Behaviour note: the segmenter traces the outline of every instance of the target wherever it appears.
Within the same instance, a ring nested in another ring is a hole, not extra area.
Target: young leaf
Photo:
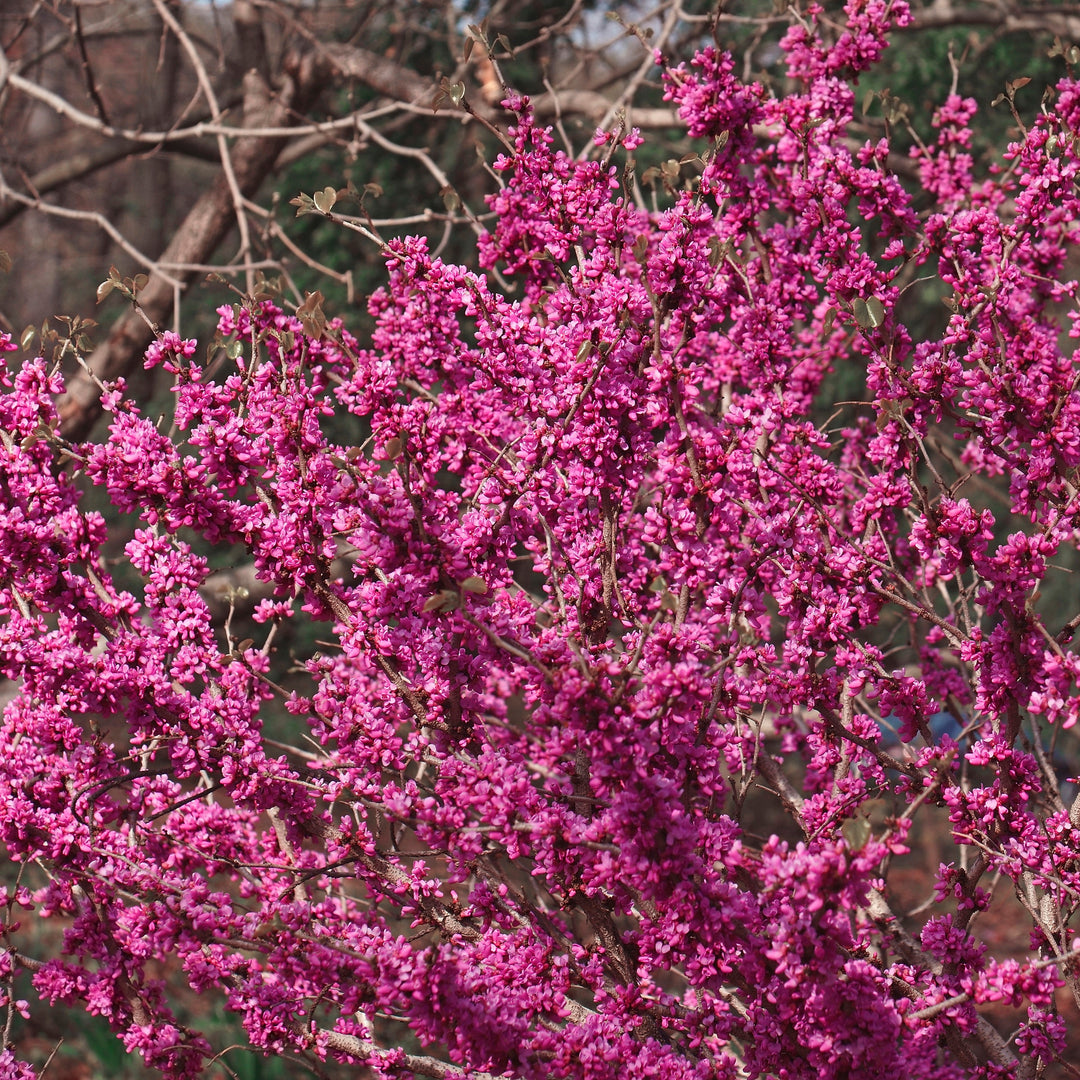
[[[664,180],[672,183],[679,177],[680,171],[680,164],[678,160],[674,159],[668,159],[660,167],[661,173]]]
[[[328,215],[337,201],[337,194],[336,189],[331,186],[326,186],[323,190],[315,193],[313,200],[314,205],[318,211]]]
[[[425,601],[421,610],[426,613],[438,611],[451,611],[457,609],[460,605],[460,598],[457,593],[450,590],[440,590]]]
[[[849,848],[853,851],[861,851],[869,840],[872,832],[871,823],[864,817],[860,816],[846,819],[841,826],[842,835]]]
[[[311,196],[301,193],[289,201],[291,205],[297,206],[297,217],[320,212],[316,206]]]
[[[321,291],[317,290],[312,293],[305,293],[305,301],[297,309],[296,313],[308,335],[313,338],[318,339],[322,337],[327,325],[327,320],[322,307],[325,299]]]

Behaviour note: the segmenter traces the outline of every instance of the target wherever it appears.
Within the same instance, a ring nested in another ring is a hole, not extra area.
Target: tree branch
[[[138,365],[153,335],[146,320],[155,325],[164,324],[172,315],[179,291],[162,273],[154,272],[138,298],[145,319],[133,310],[114,323],[106,340],[89,356],[89,367],[99,381],[111,381],[126,375]],[[165,264],[195,264],[207,262],[236,220],[230,182],[220,173],[211,187],[194,205],[158,262]],[[288,127],[290,119],[301,111],[322,83],[321,74],[310,58],[290,61],[290,85],[274,98],[257,72],[250,72],[244,82],[244,117],[254,125]],[[286,140],[283,136],[240,139],[231,153],[236,186],[244,197],[251,196],[269,173]],[[62,430],[67,437],[76,440],[85,439],[100,413],[100,391],[94,379],[81,371],[68,381],[67,391],[59,403]],[[195,274],[189,270],[176,272],[181,286],[187,284]]]

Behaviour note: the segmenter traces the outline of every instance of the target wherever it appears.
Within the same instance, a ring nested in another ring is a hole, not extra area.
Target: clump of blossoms
[[[21,1013],[61,1001],[101,1017],[166,1078],[198,1077],[217,1050],[177,1014],[177,984],[221,1000],[259,1051],[366,1065],[377,1076],[720,1080],[748,1077],[945,1080],[1036,1076],[1064,1051],[1063,994],[1078,991],[1075,912],[1080,891],[1080,804],[1055,769],[1054,746],[1080,715],[1074,617],[1039,606],[1039,588],[1080,539],[1080,378],[1072,356],[1076,305],[1080,84],[1062,81],[1055,104],[1007,149],[1008,169],[976,183],[968,150],[973,103],[950,97],[915,162],[923,190],[913,195],[889,168],[890,144],[851,141],[852,77],[875,62],[906,4],[850,0],[846,28],[825,43],[811,6],[783,39],[793,91],[784,96],[738,78],[730,58],[713,49],[663,71],[666,91],[703,155],[699,180],[654,214],[629,199],[615,166],[568,159],[518,98],[481,263],[515,285],[438,260],[418,238],[388,246],[389,284],[370,301],[376,328],[365,345],[334,322],[322,333],[264,300],[221,309],[221,331],[244,345],[226,367],[203,367],[194,344],[168,334],[147,355],[174,375],[175,435],[112,386],[110,436],[99,445],[64,442],[54,402],[62,381],[41,359],[10,366],[0,398],[0,675],[17,686],[0,728],[0,842],[27,879],[0,894],[0,1008]],[[239,642],[212,617],[193,541],[242,547],[274,595],[255,610],[260,638]],[[285,694],[293,742],[268,737],[275,637],[294,618],[323,622],[307,695]],[[932,812],[943,847],[932,906],[920,913],[898,908],[889,868]],[[932,274],[947,288],[949,315],[941,336],[919,335],[896,314],[901,291]],[[995,955],[980,918],[1004,891],[1027,908],[1032,944],[1023,955]],[[88,484],[140,520],[123,549],[131,593],[110,574],[104,520],[81,505]],[[866,369],[867,400],[834,404],[825,376],[850,363]],[[63,929],[56,955],[34,955],[21,927],[34,921]],[[362,446],[339,445],[325,435],[328,416],[353,416]],[[18,971],[31,971],[36,1003],[14,993]],[[388,1034],[387,1018],[412,1030],[410,1053]],[[3,1049],[4,1075],[36,1075]]]

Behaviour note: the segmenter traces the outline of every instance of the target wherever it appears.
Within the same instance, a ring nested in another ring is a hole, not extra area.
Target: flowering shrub
[[[1068,79],[988,181],[976,181],[967,151],[973,103],[950,96],[936,116],[938,141],[915,152],[918,183],[906,187],[889,165],[890,144],[851,142],[852,78],[875,62],[906,4],[849,0],[847,31],[825,45],[812,9],[783,39],[793,93],[739,81],[729,57],[709,48],[679,67],[658,56],[667,93],[700,149],[699,177],[653,214],[628,198],[619,166],[566,158],[519,97],[480,263],[514,284],[439,261],[418,238],[390,244],[370,345],[255,300],[220,309],[220,332],[244,345],[224,368],[201,365],[195,344],[166,333],[146,357],[174,374],[175,428],[167,433],[114,383],[104,388],[110,436],[98,445],[66,442],[53,404],[63,381],[41,358],[14,367],[0,401],[0,674],[19,684],[0,731],[0,833],[8,858],[48,873],[3,891],[2,1005],[25,1014],[13,977],[25,967],[42,1002],[79,1004],[169,1078],[201,1076],[214,1049],[175,1014],[174,983],[221,996],[259,1050],[368,1065],[374,1076],[640,1078],[1034,1077],[1065,1048],[1059,987],[1077,988],[1080,802],[1064,800],[1051,746],[1080,716],[1074,618],[1039,607],[1039,585],[1080,539],[1080,377],[1072,360],[1077,282],[1066,278],[1079,215],[1080,85]],[[212,619],[191,539],[243,546],[275,594],[255,609],[262,639],[239,642]],[[931,911],[897,909],[889,865],[934,806],[951,827]],[[282,691],[270,673],[275,639],[289,619],[324,621],[307,697]],[[980,936],[980,913],[1012,887],[1032,917],[1030,954],[1003,957]],[[81,506],[87,484],[140,520],[123,553],[142,586],[127,592],[110,575],[103,518]],[[915,334],[897,314],[902,292],[942,285],[949,313],[943,334]],[[59,956],[28,955],[18,925],[35,918],[64,928]],[[866,368],[866,401],[829,400],[829,371],[855,362]],[[269,702],[282,695],[298,734],[288,746],[263,732]],[[331,442],[324,419],[348,414],[371,435],[358,447]],[[759,836],[763,787],[785,835]],[[412,1029],[411,1052],[385,1038],[387,1017]],[[600,132],[610,151],[635,149],[638,133]],[[1002,1003],[1022,1010],[1012,1029],[996,1026]],[[4,1049],[4,1075],[35,1075]]]

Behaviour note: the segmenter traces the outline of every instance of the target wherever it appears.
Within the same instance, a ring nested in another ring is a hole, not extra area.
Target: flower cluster
[[[562,154],[520,97],[479,262],[486,274],[441,262],[418,237],[388,245],[388,285],[372,298],[369,342],[331,321],[319,335],[266,299],[220,308],[220,333],[242,344],[230,362],[203,366],[193,343],[167,333],[146,354],[174,377],[175,427],[169,435],[115,384],[107,439],[73,447],[58,432],[59,377],[40,359],[22,364],[0,393],[0,675],[16,686],[0,727],[0,841],[10,860],[49,868],[41,883],[1,892],[0,981],[25,963],[41,1000],[81,1005],[171,1080],[198,1077],[215,1048],[183,1023],[163,968],[234,1012],[259,1050],[368,1064],[375,1074],[708,1080],[750,1077],[952,1080],[1033,1074],[1065,1046],[1056,990],[1077,971],[1071,917],[1080,885],[1080,821],[1062,735],[1080,716],[1074,619],[1039,602],[1080,538],[1080,382],[1059,314],[1074,299],[1080,93],[1074,85],[1008,149],[1011,170],[977,184],[968,152],[971,103],[952,96],[937,113],[938,141],[916,154],[927,214],[888,164],[895,145],[851,142],[852,75],[874,63],[907,4],[850,0],[844,29],[825,35],[813,4],[783,39],[793,91],[783,96],[737,78],[732,58],[712,49],[663,72],[665,92],[701,149],[701,176],[651,213],[630,198],[618,168]],[[949,829],[932,911],[901,916],[888,873],[934,808]],[[205,589],[213,545],[241,548],[265,588],[246,641],[216,615]],[[1035,933],[1028,957],[998,956],[979,930],[996,879],[1015,887]],[[950,291],[948,323],[937,337],[901,324],[896,305],[916,266]],[[279,686],[275,646],[293,620],[323,623],[302,684]],[[82,503],[91,484],[137,521],[116,574],[103,519]],[[61,953],[36,960],[20,951],[15,907],[64,927]],[[828,374],[852,363],[866,370],[866,401],[833,403]],[[1026,1010],[1013,1039],[983,1010],[1005,1003]],[[386,1038],[386,1018],[408,1025],[424,1054],[408,1054]],[[4,1076],[35,1075],[4,1049]],[[3,990],[0,1009],[33,1007]]]

